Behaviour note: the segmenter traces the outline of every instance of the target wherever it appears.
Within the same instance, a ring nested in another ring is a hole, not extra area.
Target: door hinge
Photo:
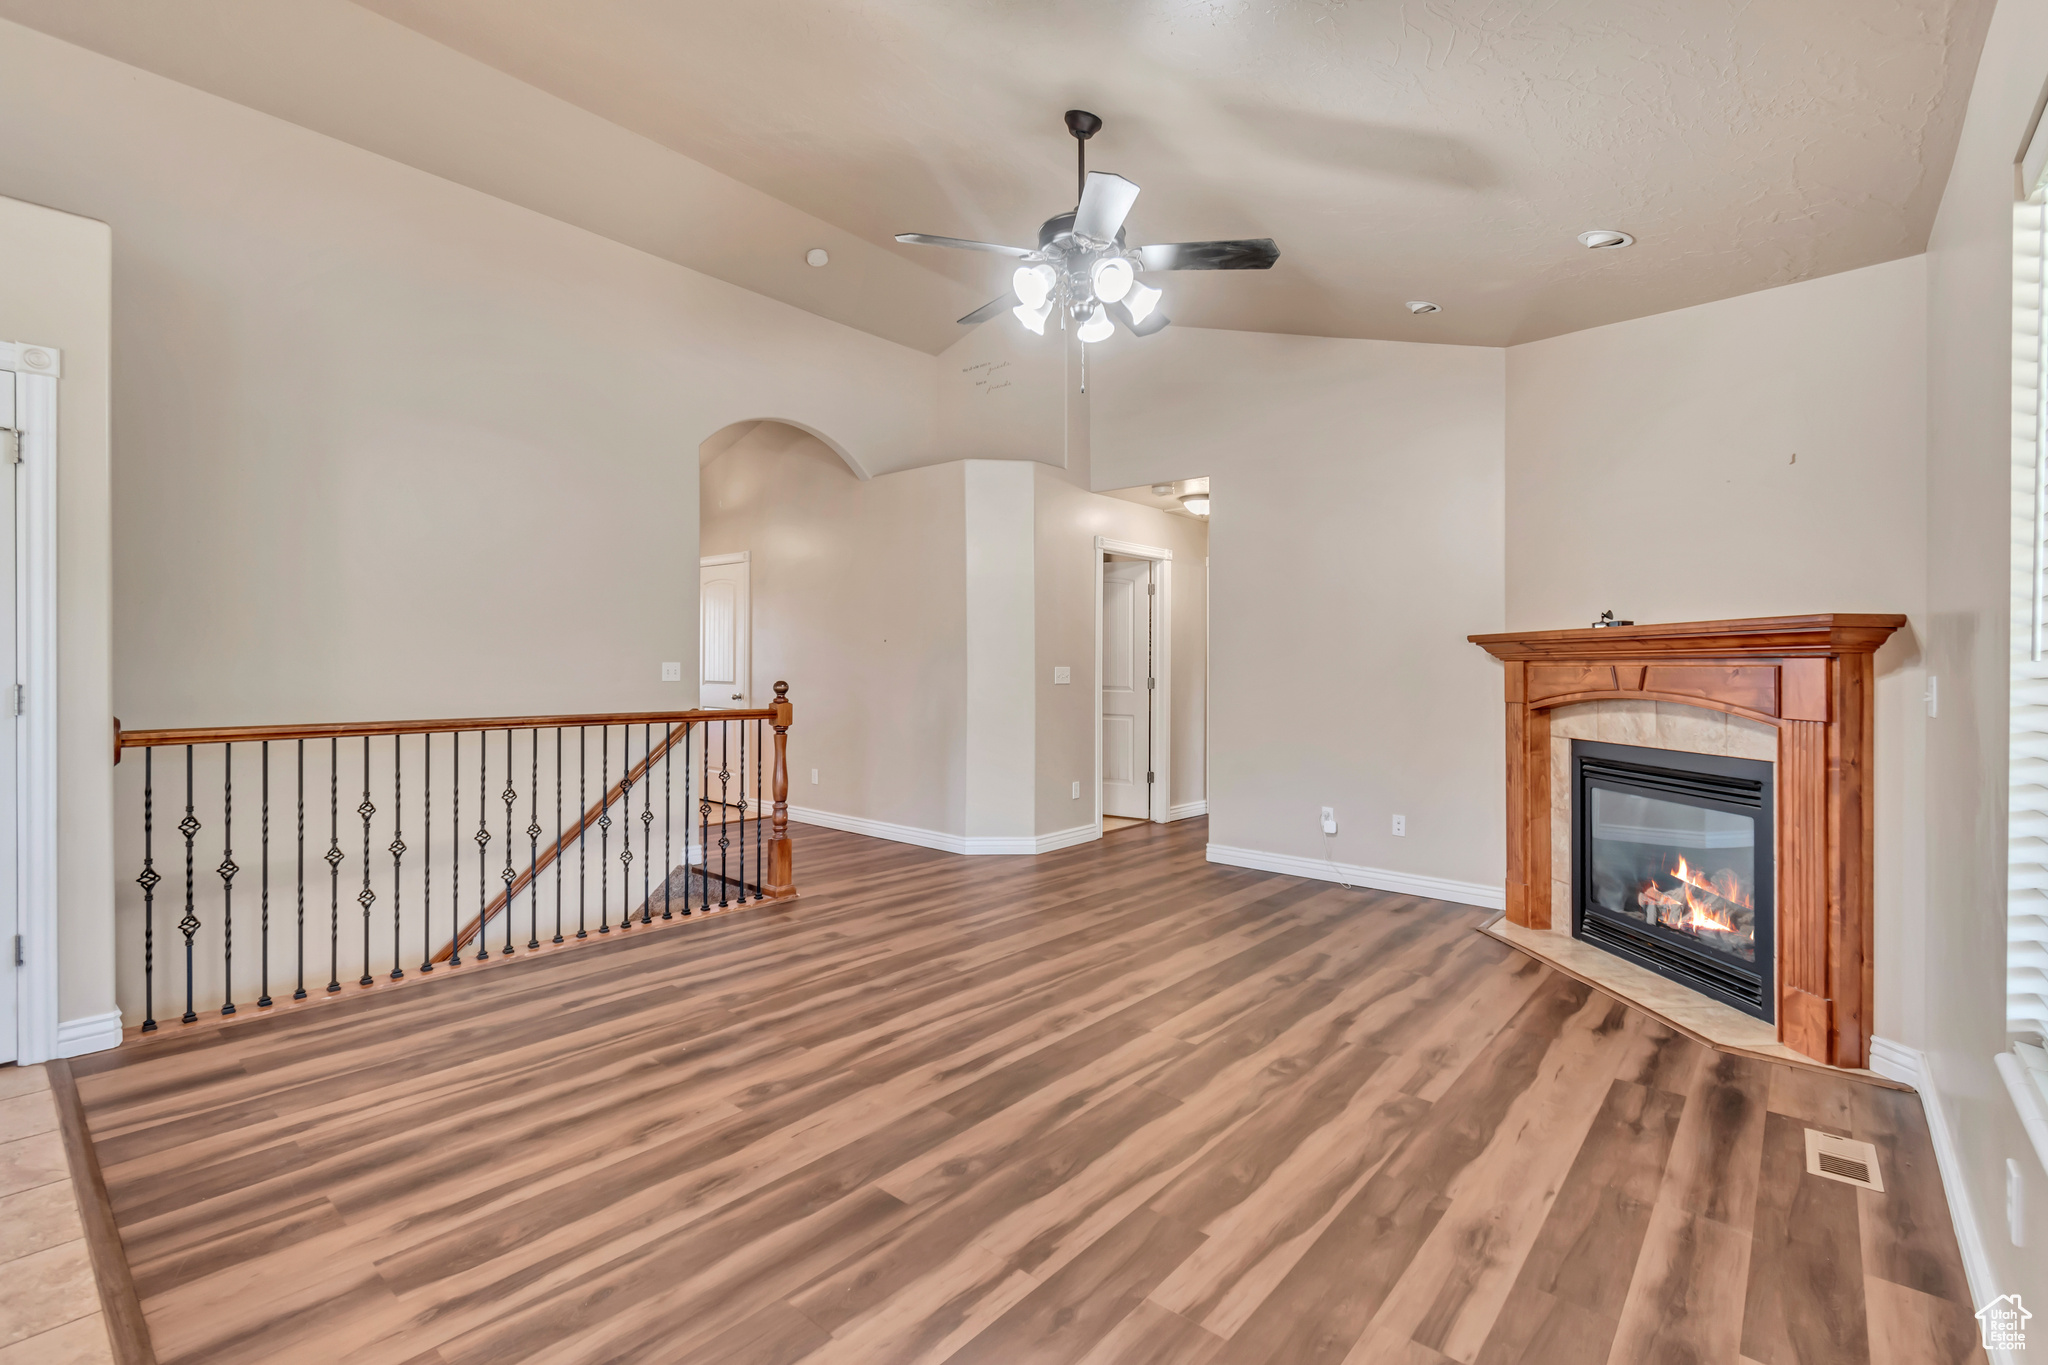
[[[1152,772],[1148,772],[1146,776],[1146,781],[1149,785],[1154,783],[1155,777]]]
[[[14,964],[18,967],[25,965],[24,941],[22,935],[16,934],[13,939],[14,959]]]
[[[1148,677],[1148,691],[1156,689],[1156,678]]]
[[[9,711],[11,715],[18,717],[25,714],[25,684],[17,683],[9,688],[8,701]]]
[[[14,429],[0,429],[0,449],[4,449],[5,462],[12,466],[22,463],[20,432]]]
[[[1156,585],[1148,583],[1148,596],[1156,595]]]

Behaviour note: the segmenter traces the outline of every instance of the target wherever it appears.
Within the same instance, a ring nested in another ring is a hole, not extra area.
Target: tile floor
[[[45,1068],[0,1066],[0,1365],[112,1365],[113,1359]]]

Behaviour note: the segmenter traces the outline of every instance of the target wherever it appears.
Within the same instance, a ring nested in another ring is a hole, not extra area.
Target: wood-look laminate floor
[[[815,829],[797,831],[801,902],[786,912],[748,911],[360,1000],[124,1048],[79,1064],[79,1085],[161,1361],[487,1364],[491,1362],[1084,1362],[1088,1365],[1505,1365],[1509,1362],[1938,1362],[1980,1358],[1955,1241],[1916,1096],[1706,1049],[1477,932],[1478,910],[1204,863],[1205,820],[1191,820],[1035,858],[962,858]],[[1807,1125],[1876,1143],[1887,1193],[1876,1195],[1803,1172]]]

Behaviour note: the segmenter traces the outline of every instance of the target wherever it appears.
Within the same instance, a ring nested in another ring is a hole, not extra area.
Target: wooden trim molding
[[[85,1237],[115,1365],[156,1365],[157,1360],[120,1234],[69,1061],[59,1059],[47,1063],[47,1072]]]
[[[1872,975],[1874,652],[1906,619],[1896,614],[1816,615],[1469,636],[1504,665],[1507,837],[1506,916],[1516,926],[1551,928],[1551,833],[1550,712],[1573,702],[1629,699],[1673,702],[1762,720],[1778,729],[1777,934],[1779,996],[1776,1012],[1780,1041],[1807,1056],[1842,1068],[1868,1065]]]

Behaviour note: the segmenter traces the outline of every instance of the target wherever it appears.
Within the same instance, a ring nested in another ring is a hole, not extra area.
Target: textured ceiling
[[[1892,259],[1923,249],[1956,139],[1989,0],[1294,0],[748,0],[356,0],[360,4],[877,244],[906,229],[1029,243],[1040,220],[1073,204],[1073,155],[1060,113],[1078,105],[1106,119],[1089,161],[1145,187],[1130,224],[1132,241],[1271,235],[1284,252],[1273,272],[1174,276],[1167,308],[1184,325],[1503,345]],[[1006,278],[999,260],[923,250],[919,260],[993,295]],[[1591,227],[1621,227],[1639,239],[1628,251],[1588,252],[1573,237]],[[1401,305],[1417,297],[1442,304],[1441,314],[1416,319]]]

